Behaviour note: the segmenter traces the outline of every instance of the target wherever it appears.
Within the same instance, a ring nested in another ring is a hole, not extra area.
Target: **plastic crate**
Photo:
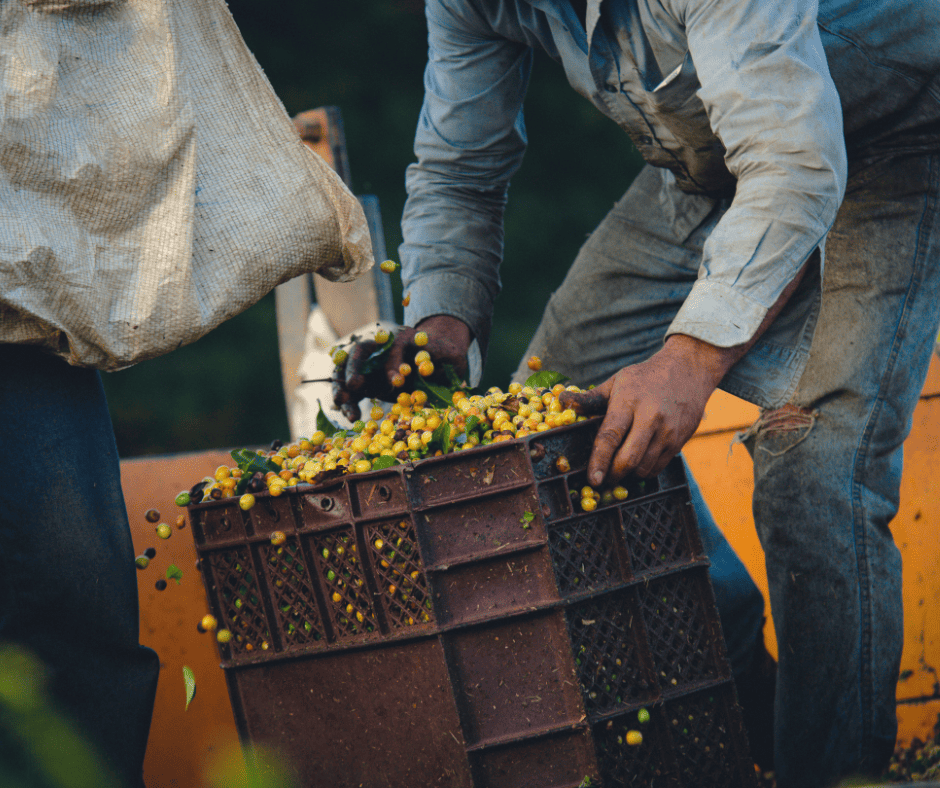
[[[346,476],[318,487],[298,486],[275,498],[262,494],[247,514],[231,499],[189,507],[210,608],[235,638],[220,649],[239,732],[247,740],[273,745],[286,755],[301,786],[424,788],[577,788],[588,775],[592,786],[685,786],[730,788],[756,785],[682,463],[676,459],[657,479],[628,481],[628,500],[582,513],[578,504],[597,420],[373,473]],[[641,745],[626,744],[630,729],[643,733]],[[278,548],[269,541],[276,529],[288,537]],[[557,473],[556,459],[564,455],[572,470]],[[650,721],[638,722],[640,708],[649,710]]]

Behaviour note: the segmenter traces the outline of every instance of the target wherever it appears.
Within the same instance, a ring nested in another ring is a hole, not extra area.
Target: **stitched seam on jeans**
[[[860,627],[860,699],[862,715],[861,756],[864,760],[864,749],[870,745],[873,733],[872,686],[873,666],[872,633],[870,623],[872,613],[869,580],[867,530],[859,537],[857,526],[862,509],[861,488],[858,478],[864,468],[860,467],[860,460],[867,457],[873,432],[887,398],[886,389],[889,381],[894,377],[901,342],[906,336],[910,313],[910,303],[922,283],[924,266],[928,263],[923,258],[926,245],[921,242],[922,234],[929,234],[932,228],[932,217],[936,210],[938,186],[935,156],[928,156],[928,182],[922,215],[917,228],[912,272],[903,306],[894,334],[894,341],[882,379],[882,383],[853,462],[852,501],[853,523],[856,548],[856,564],[860,575],[864,574],[865,583],[860,586],[860,612],[870,624]]]

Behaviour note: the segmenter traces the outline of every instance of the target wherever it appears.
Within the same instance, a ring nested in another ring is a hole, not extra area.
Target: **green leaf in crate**
[[[372,470],[384,470],[397,464],[397,460],[395,457],[387,455],[383,455],[376,458],[372,463]]]
[[[316,418],[316,429],[324,432],[327,436],[331,436],[335,433],[340,430],[340,427],[332,422],[325,414],[320,400],[318,398],[318,412]]]
[[[465,382],[457,375],[452,365],[446,363],[443,367],[444,373],[451,388],[455,390],[460,389],[464,389],[466,386]]]
[[[448,407],[452,406],[452,392],[446,387],[428,383],[425,379],[419,377],[416,382],[416,388],[424,391],[428,394],[429,400],[434,407]]]
[[[466,422],[465,428],[465,432],[468,436],[481,425],[482,421],[478,416],[470,416]]]
[[[261,456],[256,452],[245,448],[231,451],[232,457],[238,466],[243,472],[243,479],[248,480],[256,472],[266,473],[270,471],[277,473],[281,470],[277,465],[266,458]]]
[[[559,383],[563,383],[571,379],[562,373],[545,370],[541,370],[533,374],[526,380],[525,385],[535,388],[550,388]]]
[[[520,523],[522,523],[524,529],[528,529],[535,518],[534,512],[529,511],[525,511],[520,519]]]
[[[451,446],[450,433],[451,435],[451,424],[444,419],[441,424],[434,430],[430,443],[433,447],[435,445],[440,447],[441,451],[445,454],[449,453]]]
[[[196,688],[195,678],[191,669],[187,666],[183,666],[183,672],[186,694],[186,711],[194,697]]]
[[[174,564],[171,564],[166,571],[166,575],[167,579],[172,579],[176,581],[178,586],[183,576],[182,570]]]

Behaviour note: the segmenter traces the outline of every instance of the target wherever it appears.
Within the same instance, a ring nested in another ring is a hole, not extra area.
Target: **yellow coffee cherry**
[[[537,356],[533,356],[528,359],[527,364],[530,370],[537,371],[541,370],[542,366],[542,360]]]
[[[385,344],[388,340],[390,335],[388,331],[383,329],[378,329],[375,334],[375,341],[380,344]]]
[[[384,260],[380,265],[380,270],[387,274],[393,274],[400,268],[399,264],[392,260]]]
[[[418,331],[414,336],[414,344],[419,347],[427,346],[429,339],[428,334],[422,331]]]
[[[627,732],[626,739],[626,744],[633,746],[637,746],[641,744],[643,740],[642,732],[635,730],[631,730]]]
[[[428,351],[421,350],[417,353],[414,358],[415,365],[419,365],[425,361],[430,361],[430,355]]]
[[[431,361],[423,361],[418,366],[418,370],[419,374],[423,377],[428,377],[433,374],[435,368]]]

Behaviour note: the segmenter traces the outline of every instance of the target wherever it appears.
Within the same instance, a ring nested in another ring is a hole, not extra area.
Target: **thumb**
[[[561,403],[564,408],[571,408],[579,415],[587,416],[604,414],[607,410],[613,381],[609,379],[598,387],[582,392],[563,391],[560,397]]]

